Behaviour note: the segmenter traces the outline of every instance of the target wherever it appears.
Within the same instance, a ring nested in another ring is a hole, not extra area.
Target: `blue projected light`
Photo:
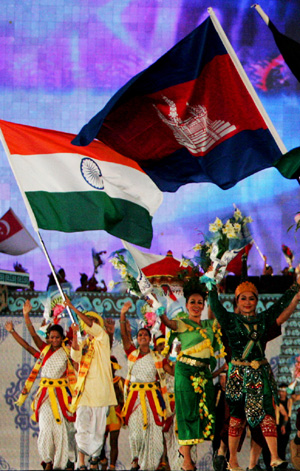
[[[210,2],[194,0],[176,0],[172,2],[128,0],[89,0],[84,2],[77,0],[44,1],[32,0],[25,2],[2,0],[0,28],[0,97],[1,119],[14,122],[76,134],[86,122],[100,110],[117,90],[132,77],[152,63],[205,19]],[[253,217],[252,230],[257,245],[278,274],[286,264],[280,244],[288,245],[296,254],[299,241],[295,239],[293,231],[287,232],[300,208],[297,199],[299,188],[297,182],[284,179],[275,169],[268,169],[238,183],[234,188],[224,191],[211,184],[191,184],[181,188],[174,194],[164,194],[164,201],[152,220],[154,234],[151,252],[164,255],[170,248],[176,257],[192,256],[192,248],[201,238],[201,232],[206,232],[209,224],[217,216],[222,218],[232,214],[232,205],[236,204],[244,213]],[[300,106],[299,85],[280,55],[272,35],[255,10],[245,6],[245,2],[215,0],[213,8],[283,142],[288,150],[300,145]],[[80,273],[93,274],[92,248],[110,253],[122,247],[121,241],[102,231],[67,234],[50,231],[41,232],[53,263],[57,269],[63,267],[69,280],[76,288],[79,284]],[[34,237],[34,233],[21,195],[1,147],[0,176],[0,217],[11,207]],[[268,15],[280,31],[300,42],[299,22],[300,18],[299,1],[282,2],[268,1]],[[42,251],[35,250],[18,258],[35,282],[36,289],[46,289],[50,269]],[[264,263],[254,247],[249,256],[250,274],[261,274]],[[101,189],[101,171],[86,165],[83,172],[89,183]],[[15,257],[0,254],[0,268],[12,270]],[[108,282],[114,277],[108,262],[99,271],[98,277]]]

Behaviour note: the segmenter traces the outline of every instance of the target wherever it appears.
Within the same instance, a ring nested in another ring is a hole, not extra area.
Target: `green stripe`
[[[145,247],[150,248],[153,234],[152,227],[152,218],[147,210],[136,204],[123,199],[111,198],[105,193],[100,191],[90,192],[77,192],[58,193],[36,192],[26,192],[27,197],[36,218],[38,227],[42,229],[51,230],[55,230],[63,232],[77,232],[102,229],[117,237],[138,245]]]
[[[283,176],[289,179],[293,179],[298,178],[300,174],[299,169],[300,171],[300,147],[298,147],[293,149],[285,154],[277,161],[273,164],[279,171]]]

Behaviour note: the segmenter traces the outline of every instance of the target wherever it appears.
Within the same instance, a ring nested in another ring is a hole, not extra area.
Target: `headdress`
[[[104,325],[104,321],[101,315],[93,311],[89,311],[85,313],[86,316],[91,317],[92,317],[98,320],[101,327],[105,326]]]
[[[257,298],[258,296],[258,291],[255,285],[252,283],[248,281],[245,281],[240,284],[237,287],[235,291],[235,298],[237,299],[240,294],[247,291],[252,292]]]
[[[93,311],[86,311],[88,312],[84,312],[84,316],[85,315],[89,317],[92,317],[98,320],[101,327],[103,328],[104,326],[104,321],[101,315]],[[84,324],[83,329],[84,330],[85,323],[82,321],[80,321],[80,324]]]

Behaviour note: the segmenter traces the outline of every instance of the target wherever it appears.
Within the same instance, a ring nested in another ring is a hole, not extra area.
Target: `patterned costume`
[[[180,445],[193,445],[213,438],[214,430],[214,389],[211,372],[216,366],[216,357],[224,356],[224,351],[216,321],[212,320],[203,320],[200,325],[189,319],[180,319],[175,321],[177,322],[177,328],[173,335],[177,337],[181,343],[181,351],[177,358],[175,369],[175,394],[176,414],[178,426],[178,436]],[[217,350],[220,354],[216,355]]]
[[[269,363],[265,357],[265,353],[268,331],[276,319],[289,304],[299,289],[298,285],[288,290],[281,298],[268,309],[253,316],[249,317],[227,311],[219,301],[217,293],[215,289],[209,292],[209,303],[222,328],[226,332],[232,352],[232,359],[229,364],[228,377],[226,388],[226,398],[230,408],[230,416],[239,419],[246,419],[250,426],[254,427],[261,423],[266,416],[275,417],[273,399],[278,403],[277,387]]]
[[[70,385],[67,374],[68,364],[68,356],[66,347],[62,347],[54,351],[47,345],[43,349],[35,366],[25,385],[23,392],[17,403],[20,406],[25,400],[36,376],[41,367],[41,376],[40,385],[32,405],[34,412],[33,419],[39,422],[38,450],[43,462],[46,463],[53,462],[53,468],[65,469],[68,459],[74,463],[76,460],[75,455],[74,424],[75,416],[69,411],[69,403],[71,398]],[[74,382],[73,370],[70,364],[68,369],[72,371],[72,378]]]
[[[164,384],[164,373],[162,369],[163,359],[157,352],[150,351],[147,355],[142,355],[139,350],[133,347],[126,351],[129,360],[128,375],[125,384],[125,403],[123,411],[124,421],[129,428],[129,437],[132,459],[138,458],[140,468],[143,470],[154,470],[158,467],[163,451],[163,435],[162,428],[166,415],[166,406],[163,395],[166,397],[165,385],[161,388],[157,380],[160,379]]]

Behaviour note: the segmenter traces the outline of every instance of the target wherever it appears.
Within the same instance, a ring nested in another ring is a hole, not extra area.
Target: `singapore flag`
[[[12,209],[9,209],[2,217],[0,220],[0,252],[5,253],[11,255],[19,255],[24,254],[34,249],[39,246],[15,214]]]

